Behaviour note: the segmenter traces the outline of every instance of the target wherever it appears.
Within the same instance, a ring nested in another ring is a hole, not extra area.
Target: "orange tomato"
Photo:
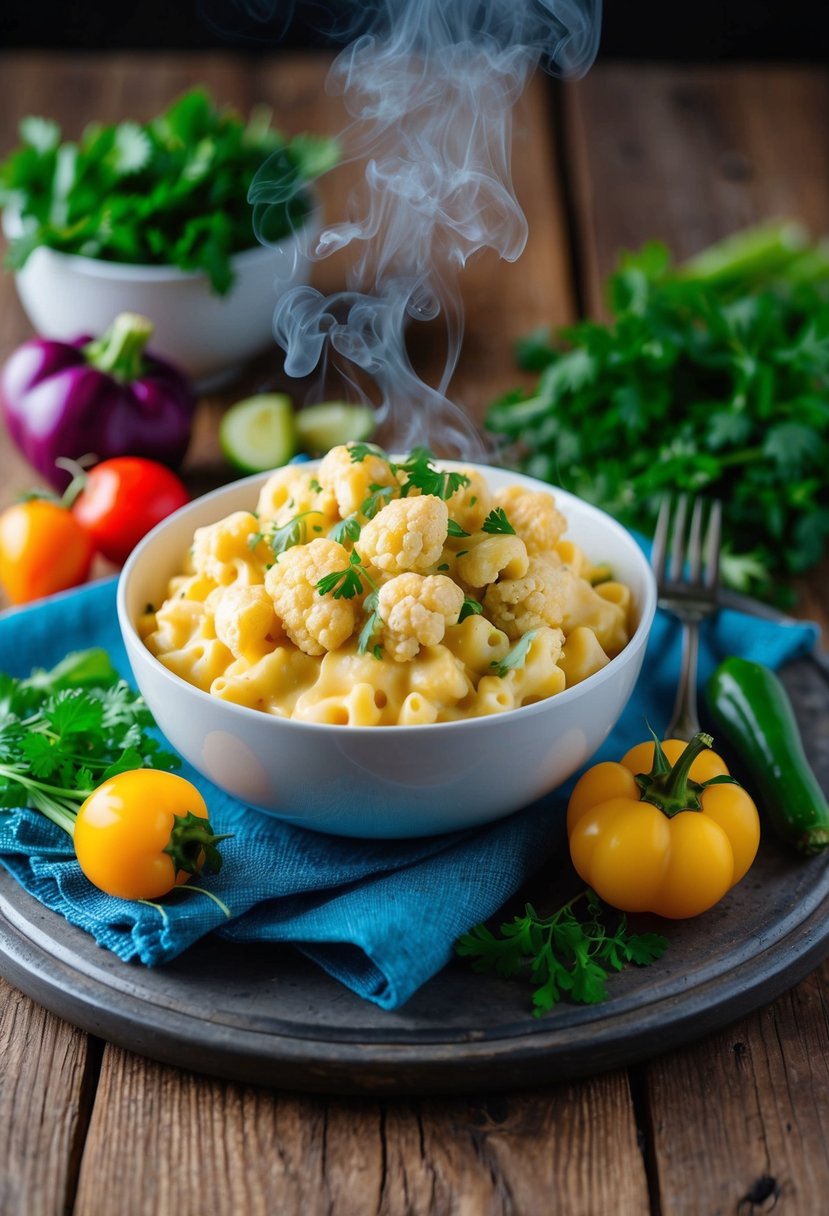
[[[10,506],[0,514],[0,582],[12,604],[23,604],[82,583],[87,579],[95,552],[93,540],[67,509],[55,501],[34,498]]]

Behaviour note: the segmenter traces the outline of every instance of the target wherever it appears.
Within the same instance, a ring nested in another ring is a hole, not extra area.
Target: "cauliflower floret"
[[[422,646],[435,646],[442,641],[446,627],[456,622],[464,602],[463,591],[450,579],[442,575],[422,575],[409,571],[392,578],[381,587],[378,594],[377,612],[383,624],[382,644],[387,654],[399,663],[413,659]]]
[[[271,648],[269,644],[277,627],[273,602],[265,587],[258,585],[251,586],[235,585],[213,595],[217,598],[214,620],[216,636],[231,652],[235,658],[259,658]]]
[[[321,595],[316,585],[325,575],[349,568],[349,554],[341,544],[327,538],[318,538],[305,545],[289,548],[265,574],[265,587],[272,599],[275,611],[287,635],[301,651],[309,655],[318,655],[337,649],[350,637],[355,625],[354,599],[334,598],[333,592]]]
[[[216,523],[198,528],[195,532],[191,557],[194,571],[213,580],[217,584],[226,585],[237,581],[243,583],[261,583],[262,576],[249,543],[250,538],[259,532],[259,522],[251,512],[237,511]]]
[[[504,509],[509,520],[516,533],[525,543],[528,553],[537,554],[551,551],[566,529],[567,521],[557,507],[553,495],[542,491],[529,491],[518,485],[512,485],[496,491],[495,502]]]
[[[358,544],[360,556],[377,569],[390,574],[397,574],[409,571],[426,571],[439,561],[448,530],[448,511],[446,502],[436,496],[424,495],[416,497],[392,500],[370,521],[362,528]]]
[[[572,573],[568,568],[545,557],[531,556],[524,577],[504,579],[488,587],[483,600],[484,613],[493,624],[514,640],[527,632],[545,626],[559,628],[569,605]]]
[[[298,516],[302,516],[307,530],[326,533],[338,518],[336,510],[326,511],[323,505],[324,495],[316,478],[307,472],[300,471],[301,466],[287,466],[272,473],[261,490],[258,498],[256,512],[262,524],[272,522],[279,526]]]
[[[516,535],[497,534],[485,535],[457,559],[457,570],[459,578],[471,588],[480,588],[494,582],[502,575],[509,579],[520,579],[527,571],[529,561],[525,543]]]
[[[472,533],[480,530],[484,521],[492,508],[492,493],[483,474],[479,470],[468,468],[461,470],[469,479],[469,483],[459,487],[447,502],[449,516],[467,532]]]
[[[388,461],[370,452],[361,460],[352,460],[350,446],[340,445],[331,449],[323,459],[318,469],[317,479],[323,490],[318,505],[327,514],[338,514],[343,518],[352,513],[357,512],[376,487],[393,487],[398,490],[398,481]]]

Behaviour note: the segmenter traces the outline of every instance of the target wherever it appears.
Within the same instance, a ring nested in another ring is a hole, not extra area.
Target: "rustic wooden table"
[[[756,1015],[648,1064],[570,1084],[488,1098],[368,1100],[324,1099],[211,1080],[154,1063],[80,1033],[0,981],[0,1212],[15,1216],[214,1212],[290,1216],[294,1213],[533,1214],[757,1214],[773,1210],[806,1216],[825,1210],[829,1188],[829,1026],[826,965]],[[685,256],[741,225],[773,215],[798,215],[816,231],[829,231],[829,74],[822,71],[737,66],[688,68],[598,65],[583,82],[562,87],[537,79],[518,107],[514,180],[531,229],[528,248],[517,266],[482,256],[463,276],[468,331],[453,391],[475,414],[518,379],[509,354],[512,340],[538,325],[602,311],[601,283],[620,250],[660,236]],[[0,152],[15,144],[18,118],[34,112],[57,117],[73,135],[87,119],[148,118],[188,85],[201,80],[222,100],[243,106],[269,100],[283,129],[337,133],[341,118],[322,88],[327,62],[313,57],[239,59],[231,55],[53,56],[19,54],[0,57]],[[276,353],[228,395],[203,400],[186,471],[194,492],[228,478],[216,441],[216,421],[229,400],[262,383],[280,383]],[[0,278],[0,358],[30,334],[8,273]],[[5,439],[0,450],[0,499],[4,505],[33,480]],[[826,568],[804,585],[800,612],[828,624]],[[335,286],[338,267],[321,266],[320,285]]]

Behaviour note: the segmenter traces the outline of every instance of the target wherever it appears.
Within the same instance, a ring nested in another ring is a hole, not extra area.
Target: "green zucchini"
[[[801,854],[808,856],[817,854],[829,844],[829,803],[805,754],[800,732],[789,696],[778,676],[766,666],[737,657],[729,657],[718,666],[708,681],[706,692],[713,733],[719,742],[729,746],[751,785],[749,790],[779,836]]]

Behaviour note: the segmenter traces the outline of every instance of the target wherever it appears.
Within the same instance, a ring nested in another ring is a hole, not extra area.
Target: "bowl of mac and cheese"
[[[165,736],[194,767],[236,798],[304,827],[357,837],[414,837],[476,825],[505,816],[554,789],[588,760],[616,723],[638,676],[655,610],[655,588],[648,562],[631,536],[608,515],[559,488],[495,467],[434,460],[424,449],[393,458],[371,444],[334,447],[321,461],[292,465],[232,483],[191,503],[160,524],[135,550],[121,573],[118,591],[119,621],[138,685]]]

